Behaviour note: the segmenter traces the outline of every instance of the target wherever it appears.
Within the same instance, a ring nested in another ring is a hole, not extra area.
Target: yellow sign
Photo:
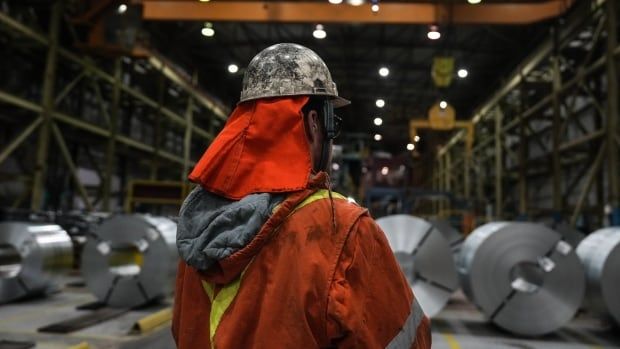
[[[432,70],[431,74],[434,82],[437,87],[448,87],[451,83],[453,77],[454,71],[454,57],[435,57],[433,60]]]
[[[449,130],[455,127],[455,111],[453,107],[449,105],[446,106],[446,108],[440,108],[439,103],[437,103],[430,108],[428,116],[430,126],[432,129],[445,130]]]

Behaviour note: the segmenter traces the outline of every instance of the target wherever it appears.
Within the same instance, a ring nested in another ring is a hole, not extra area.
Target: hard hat
[[[350,101],[338,96],[337,89],[326,64],[315,52],[301,45],[290,43],[280,43],[269,47],[257,54],[250,62],[245,72],[243,80],[243,86],[239,103],[262,98],[303,95],[328,96],[336,108],[350,104]]]

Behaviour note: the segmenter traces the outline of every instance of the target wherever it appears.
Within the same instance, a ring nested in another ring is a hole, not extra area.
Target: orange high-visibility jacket
[[[183,261],[179,262],[172,329],[177,346],[182,349],[201,348],[431,348],[430,321],[425,317],[397,263],[384,234],[365,210],[339,195],[320,188],[325,178],[324,174],[310,184],[308,189],[289,194],[269,210],[266,220],[249,242],[233,242],[230,248],[219,243],[203,249],[203,253],[223,253],[224,257],[201,271]],[[210,224],[224,226],[244,214],[240,213],[220,218],[209,218]],[[203,229],[193,223],[179,226],[183,229]],[[189,198],[184,206],[195,204],[201,198]],[[200,259],[189,258],[191,264],[200,263]],[[262,206],[255,205],[257,210],[266,212]]]

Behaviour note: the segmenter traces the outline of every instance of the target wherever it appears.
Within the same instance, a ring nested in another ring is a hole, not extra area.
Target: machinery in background
[[[491,322],[506,330],[519,335],[536,336],[550,333],[567,324],[574,317],[582,302],[585,291],[585,278],[584,269],[573,247],[562,239],[560,234],[542,225],[522,222],[495,222],[486,224],[474,230],[468,237],[463,245],[457,264],[463,290],[468,297]]]
[[[133,215],[117,215],[103,222],[93,234],[89,235],[82,254],[81,271],[87,286],[99,301],[111,307],[131,308],[165,297],[172,292],[178,257],[176,247],[176,224],[168,218],[135,214]]]
[[[444,237],[435,227],[425,220],[410,215],[392,215],[378,219],[377,223],[385,233],[398,262],[412,288],[421,307],[428,316],[432,317],[439,313],[445,306],[452,293],[459,287],[457,273],[453,260],[450,245]]]
[[[585,267],[587,283],[587,294],[585,305],[595,313],[612,315],[611,316],[619,326],[620,324],[620,228],[616,227],[612,228],[606,228],[598,230],[586,237],[579,245],[577,249],[577,253],[582,262]]]
[[[73,250],[71,240],[67,232],[58,225],[26,222],[0,222],[0,304],[32,296],[44,294],[55,289],[55,275],[70,271],[73,261]]]

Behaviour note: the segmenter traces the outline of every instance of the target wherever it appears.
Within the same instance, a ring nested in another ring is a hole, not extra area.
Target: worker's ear
[[[306,116],[307,129],[308,133],[308,138],[310,142],[315,142],[317,138],[320,131],[319,116],[316,110],[310,110]]]

